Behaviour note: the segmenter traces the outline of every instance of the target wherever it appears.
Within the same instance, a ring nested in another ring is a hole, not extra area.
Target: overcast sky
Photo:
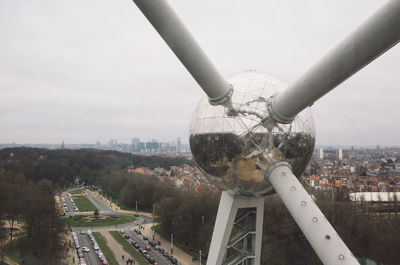
[[[135,136],[147,141],[153,138],[163,141],[173,141],[179,136],[187,143],[190,118],[203,92],[134,4],[128,0],[67,0],[14,0],[0,2],[0,143],[71,143],[84,143],[107,142],[112,138],[125,143]],[[289,83],[293,82],[309,67],[386,1],[368,0],[304,0],[300,1],[274,0],[170,0],[171,4],[222,74],[226,76],[252,69],[275,76]],[[312,108],[316,126],[317,144],[348,145],[400,145],[400,44],[376,60],[316,103]]]

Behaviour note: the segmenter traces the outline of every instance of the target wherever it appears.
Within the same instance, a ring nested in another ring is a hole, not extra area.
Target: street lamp
[[[153,217],[152,224],[153,222],[152,229],[152,239],[154,242],[155,238],[155,233],[154,226],[155,212],[155,203],[153,203],[153,209],[152,213]]]
[[[170,250],[172,256],[173,254],[173,234],[171,234],[171,252]]]
[[[201,260],[202,254],[201,256],[202,252],[203,251],[199,250],[199,264],[201,265]]]

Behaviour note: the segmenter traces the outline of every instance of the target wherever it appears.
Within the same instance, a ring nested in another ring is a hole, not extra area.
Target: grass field
[[[83,190],[81,189],[76,189],[78,190],[74,190],[69,193],[71,194],[82,194],[83,192]]]
[[[105,226],[109,226],[133,222],[137,219],[135,217],[123,215],[99,215],[97,219],[94,218],[94,215],[87,216],[83,215],[78,215],[80,216],[74,216],[70,218],[66,218],[66,220],[67,224],[71,227],[92,227]]]
[[[131,254],[134,259],[141,265],[147,265],[149,264],[145,258],[131,245],[118,231],[111,231],[109,232],[120,245],[122,245],[123,249],[130,254]]]
[[[107,260],[110,265],[118,265],[118,262],[117,262],[113,252],[112,251],[108,246],[107,243],[106,239],[98,232],[94,232],[92,233],[96,240],[100,248]]]
[[[76,205],[76,206],[80,212],[84,212],[93,211],[97,210],[97,209],[90,200],[85,197],[81,197],[83,198],[75,198],[73,199]]]

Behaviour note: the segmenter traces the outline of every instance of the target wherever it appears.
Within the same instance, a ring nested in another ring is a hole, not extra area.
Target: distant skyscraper
[[[324,157],[324,155],[323,148],[320,148],[319,152],[319,156],[322,161]]]
[[[179,136],[177,139],[177,153],[181,153],[182,152],[182,148],[181,139]]]
[[[132,147],[131,148],[132,151],[135,152],[140,152],[140,150],[138,148],[138,144],[140,143],[140,139],[138,138],[133,138],[131,142]]]
[[[136,148],[135,152],[142,152],[144,151],[146,147],[145,146],[145,142],[139,142],[137,145],[137,150]]]
[[[338,158],[339,160],[343,160],[343,149],[341,148],[339,148],[338,154]]]

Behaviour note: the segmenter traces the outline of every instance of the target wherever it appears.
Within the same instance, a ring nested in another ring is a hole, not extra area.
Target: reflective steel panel
[[[303,173],[311,157],[315,143],[315,133],[313,120],[309,108],[298,114],[291,124],[276,124],[268,115],[268,104],[271,96],[275,95],[288,85],[271,76],[255,72],[246,72],[227,79],[234,86],[234,92],[232,96],[232,107],[210,105],[206,96],[200,101],[194,114],[190,126],[190,147],[195,160],[208,179],[221,190],[230,190],[237,195],[256,196],[266,196],[273,193],[273,188],[264,178],[265,172],[272,163],[279,161],[285,161],[291,164],[294,174],[298,177]]]

